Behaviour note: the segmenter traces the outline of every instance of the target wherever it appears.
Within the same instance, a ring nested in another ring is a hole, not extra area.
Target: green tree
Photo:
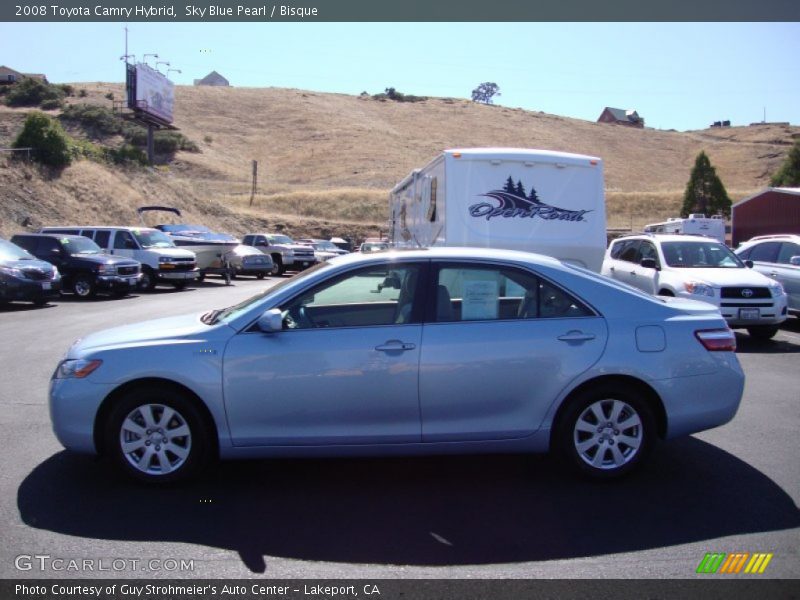
[[[495,83],[491,82],[484,82],[472,91],[472,101],[487,104],[493,104],[493,97],[501,95],[499,86]]]
[[[693,213],[702,213],[707,215],[722,214],[729,218],[731,210],[731,201],[720,179],[705,152],[701,151],[697,157],[685,190],[683,203],[680,216],[686,217]]]
[[[784,162],[778,171],[771,179],[770,185],[774,187],[795,187],[800,186],[800,139],[798,139],[793,146]]]
[[[60,167],[66,166],[71,162],[70,139],[63,129],[58,121],[41,112],[33,112],[28,115],[24,124],[23,129],[13,144],[13,148],[32,148],[32,155],[35,160],[51,166]]]

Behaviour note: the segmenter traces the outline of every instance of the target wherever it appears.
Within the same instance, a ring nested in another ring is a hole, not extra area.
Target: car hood
[[[206,340],[221,330],[231,331],[225,324],[218,324],[210,327],[199,320],[203,313],[194,313],[186,315],[157,319],[113,328],[96,332],[76,341],[68,352],[68,358],[78,358],[89,352],[105,349],[150,345],[156,345],[166,343],[186,343],[202,340]]]
[[[123,265],[135,265],[139,264],[138,261],[124,257],[119,257],[107,254],[83,254],[78,253],[70,255],[72,259],[84,261],[99,264],[118,266]]]
[[[693,280],[707,283],[717,287],[738,286],[756,286],[761,287],[768,286],[772,281],[760,273],[752,269],[730,268],[687,268],[685,269],[674,269],[669,272],[675,276],[687,281]]]
[[[51,272],[54,270],[54,266],[48,262],[36,259],[37,260],[27,259],[20,259],[18,260],[0,260],[0,266],[17,269],[27,269],[32,268],[41,270],[47,272]]]
[[[720,315],[719,309],[716,305],[702,301],[685,298],[662,296],[658,296],[658,300],[662,301],[668,307],[684,313],[699,316],[705,316]]]

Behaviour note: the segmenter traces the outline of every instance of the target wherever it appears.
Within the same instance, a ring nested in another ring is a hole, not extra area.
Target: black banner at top
[[[800,21],[800,2],[792,0],[729,0],[720,3],[691,0],[669,0],[661,2],[644,2],[638,0],[433,0],[106,0],[10,0],[0,3],[0,22],[271,22],[560,22],[652,22],[663,21],[686,22],[738,22]]]

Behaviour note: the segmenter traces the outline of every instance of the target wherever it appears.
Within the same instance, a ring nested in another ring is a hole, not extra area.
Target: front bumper
[[[764,326],[777,325],[786,320],[788,316],[787,299],[786,295],[761,299],[745,300],[736,300],[705,297],[686,293],[679,293],[679,297],[695,300],[699,300],[716,306],[727,323],[732,328],[742,328],[756,326]]]
[[[190,271],[159,270],[156,274],[157,278],[161,280],[176,281],[185,281],[187,280],[192,281],[197,280],[200,274],[198,268]]]
[[[141,272],[134,275],[101,275],[96,278],[98,289],[115,290],[119,290],[132,289],[136,288],[141,278]]]
[[[7,301],[34,301],[57,297],[61,288],[61,280],[50,280],[46,281],[12,278],[5,278],[0,284],[0,298]]]

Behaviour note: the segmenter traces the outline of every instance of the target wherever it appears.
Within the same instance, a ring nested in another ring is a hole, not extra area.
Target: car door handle
[[[591,333],[585,333],[581,331],[577,330],[572,330],[556,338],[560,341],[569,342],[581,342],[594,340],[596,336]]]
[[[384,344],[375,347],[375,351],[386,352],[400,352],[412,350],[416,348],[415,344],[411,343],[405,343],[398,340],[390,340]]]

